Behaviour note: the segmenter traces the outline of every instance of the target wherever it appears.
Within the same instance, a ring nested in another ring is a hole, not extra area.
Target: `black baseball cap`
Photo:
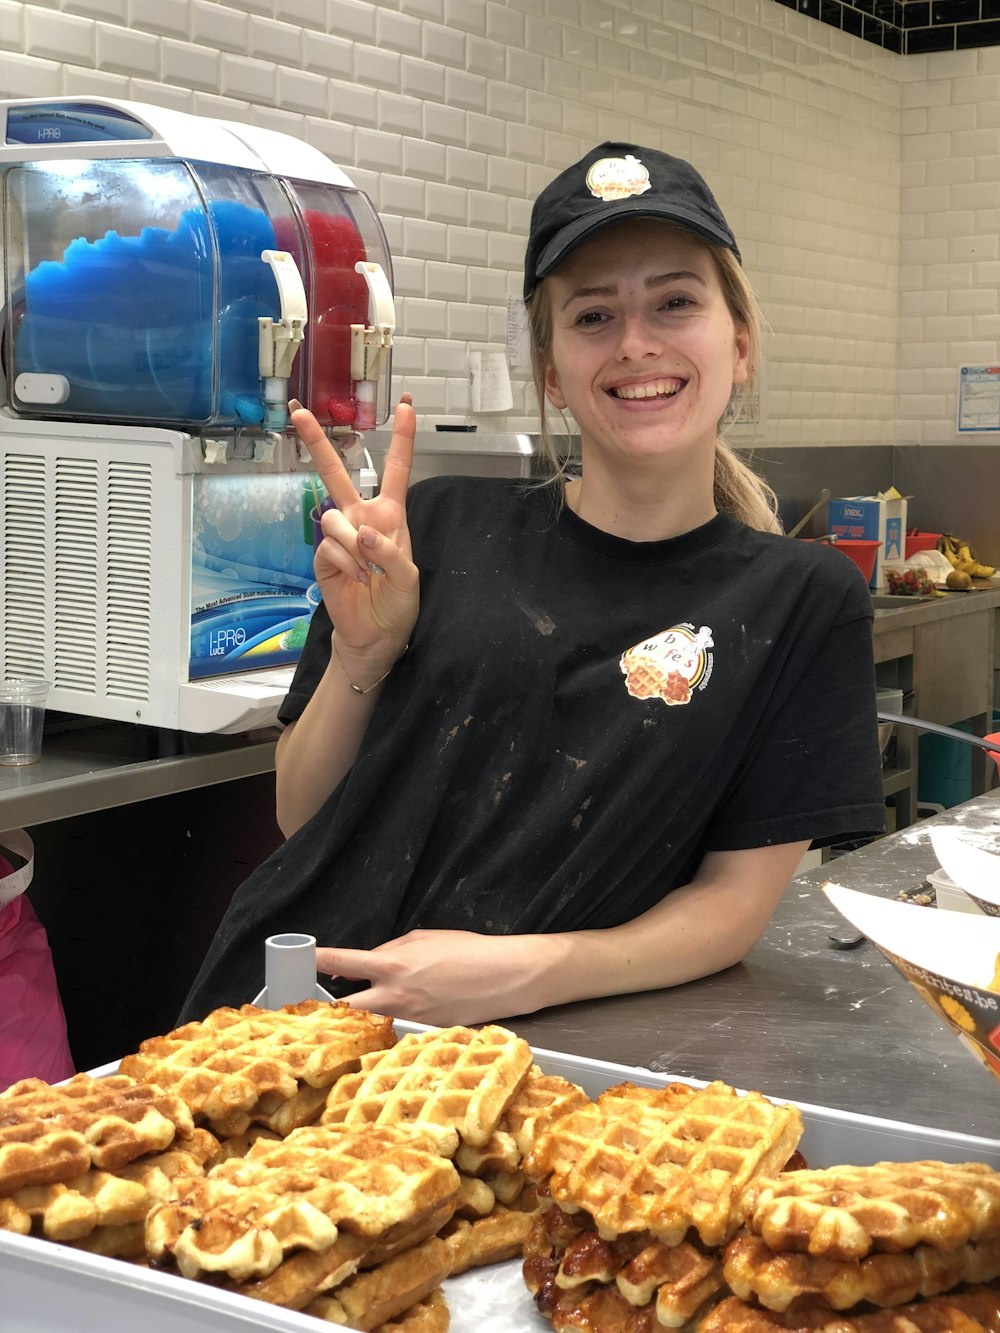
[[[604,142],[554,179],[540,194],[533,205],[525,264],[524,297],[527,301],[540,280],[554,270],[582,242],[604,226],[625,217],[650,217],[671,220],[728,249],[741,261],[735,238],[708,186],[699,173],[686,161],[653,149],[617,142]]]

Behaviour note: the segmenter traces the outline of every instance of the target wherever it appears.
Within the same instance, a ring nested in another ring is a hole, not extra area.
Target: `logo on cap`
[[[586,177],[586,185],[594,196],[605,201],[612,201],[642,194],[650,189],[649,172],[639,159],[629,153],[624,157],[601,158],[591,166]]]

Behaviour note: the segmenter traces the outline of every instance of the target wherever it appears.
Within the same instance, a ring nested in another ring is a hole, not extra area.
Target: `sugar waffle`
[[[448,1244],[450,1255],[449,1275],[456,1276],[475,1267],[487,1266],[520,1256],[533,1222],[533,1214],[508,1209],[500,1206],[487,1216],[472,1220],[455,1217],[443,1228],[441,1234]]]
[[[142,1223],[154,1202],[172,1198],[174,1178],[201,1173],[205,1161],[217,1145],[212,1136],[201,1130],[195,1138],[179,1141],[184,1145],[135,1161],[114,1174],[93,1169],[67,1182],[25,1186],[0,1200],[0,1228],[26,1235],[33,1232],[58,1242],[77,1242],[98,1230]],[[95,1239],[87,1248],[100,1247],[101,1253],[118,1253],[115,1240],[107,1236],[103,1241]],[[139,1225],[140,1251],[143,1230]]]
[[[224,1138],[240,1135],[257,1120],[282,1133],[318,1116],[324,1097],[310,1095],[309,1090],[325,1089],[347,1070],[355,1069],[362,1054],[390,1045],[395,1040],[391,1019],[343,1003],[308,1000],[272,1011],[252,1005],[214,1010],[204,1020],[189,1023],[165,1035],[144,1040],[137,1052],[123,1058],[119,1071],[157,1084],[181,1096],[199,1121],[204,1121]]]
[[[741,1094],[717,1081],[700,1090],[676,1083],[657,1090],[624,1083],[556,1121],[541,1137],[524,1162],[528,1178],[545,1179],[552,1198],[567,1210],[586,1209],[604,1236],[647,1230],[668,1245],[678,1244],[692,1225],[707,1246],[722,1244],[743,1219],[742,1193],[756,1176],[775,1174],[792,1153],[802,1132],[801,1114],[794,1106],[773,1104],[758,1093]]]
[[[799,1251],[841,1259],[860,1258],[874,1251],[903,1251],[923,1242],[943,1250],[955,1249],[969,1241],[1000,1234],[1000,1173],[981,1163],[956,1164],[927,1161],[907,1163],[882,1162],[866,1167],[837,1166],[826,1170],[803,1170],[756,1183],[751,1192],[750,1227],[776,1251]]]
[[[305,1307],[305,1311],[333,1322],[344,1323],[365,1333],[406,1312],[440,1286],[449,1271],[450,1253],[446,1241],[434,1236],[404,1251],[374,1268],[357,1273],[338,1286],[330,1296],[320,1296]]]
[[[973,1242],[946,1252],[923,1244],[906,1253],[876,1253],[862,1259],[845,1261],[796,1253],[777,1254],[760,1238],[749,1233],[736,1236],[725,1249],[724,1275],[732,1291],[744,1300],[754,1296],[764,1305],[779,1312],[806,1297],[840,1311],[866,1301],[879,1306],[896,1305],[948,1291],[963,1282],[988,1282],[1000,1275],[1000,1238]]]
[[[990,1287],[976,1287],[893,1309],[845,1315],[832,1313],[829,1309],[812,1307],[783,1315],[757,1308],[735,1298],[725,1300],[706,1316],[699,1326],[699,1333],[1000,1333],[1000,1291]]]
[[[165,1150],[178,1137],[190,1136],[194,1128],[190,1110],[179,1097],[121,1075],[99,1079],[80,1073],[57,1087],[32,1078],[19,1081],[0,1094],[0,1195],[9,1195],[25,1186],[59,1183],[82,1175],[92,1167],[114,1172],[144,1154]]]
[[[402,1315],[382,1325],[375,1333],[447,1333],[450,1325],[450,1314],[444,1292],[438,1287],[424,1299]]]
[[[439,1128],[441,1150],[452,1156],[461,1141],[479,1148],[488,1142],[533,1064],[529,1044],[500,1026],[488,1025],[478,1030],[462,1027],[406,1035],[390,1049],[363,1056],[360,1071],[340,1078],[331,1090],[322,1124],[416,1124]]]
[[[582,1089],[562,1077],[544,1074],[533,1065],[510,1105],[504,1112],[495,1131],[484,1145],[476,1148],[466,1142],[460,1144],[455,1156],[456,1165],[467,1175],[486,1178],[517,1173],[523,1160],[543,1130],[564,1114],[587,1103],[589,1099]]]
[[[321,1255],[336,1244],[341,1229],[372,1240],[399,1223],[410,1224],[447,1204],[453,1209],[459,1180],[452,1163],[423,1145],[419,1134],[404,1127],[300,1128],[281,1141],[257,1140],[245,1158],[229,1158],[215,1165],[206,1176],[178,1181],[176,1201],[154,1207],[147,1220],[147,1246],[153,1259],[172,1258],[185,1277],[219,1272],[239,1281],[266,1277],[280,1265],[286,1253],[299,1247]]]

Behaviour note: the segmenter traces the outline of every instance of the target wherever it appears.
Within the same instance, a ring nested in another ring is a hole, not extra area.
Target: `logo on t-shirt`
[[[621,657],[620,664],[628,693],[638,699],[659,698],[669,705],[689,703],[694,689],[704,689],[712,673],[713,658],[710,650],[714,645],[711,629],[705,625],[696,630],[693,624],[683,622],[630,647]]]

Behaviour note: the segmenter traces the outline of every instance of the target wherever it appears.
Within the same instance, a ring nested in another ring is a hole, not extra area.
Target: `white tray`
[[[50,1242],[0,1231],[0,1333],[221,1333],[258,1329],[319,1333],[322,1321],[167,1274],[90,1254]],[[982,1161],[1000,1170],[1000,1141],[800,1104],[806,1126],[800,1148],[810,1165],[867,1164],[880,1160]],[[451,1279],[445,1286],[452,1317],[451,1333],[534,1333],[551,1328],[537,1313],[521,1279],[520,1263],[513,1261]],[[676,1079],[649,1071],[538,1049],[535,1058],[545,1072],[563,1075],[594,1097],[604,1088],[627,1079],[644,1086],[661,1086],[675,1080],[702,1087],[699,1080]],[[420,1025],[399,1024],[399,1030],[412,1030]],[[115,1065],[93,1073],[111,1072]]]

